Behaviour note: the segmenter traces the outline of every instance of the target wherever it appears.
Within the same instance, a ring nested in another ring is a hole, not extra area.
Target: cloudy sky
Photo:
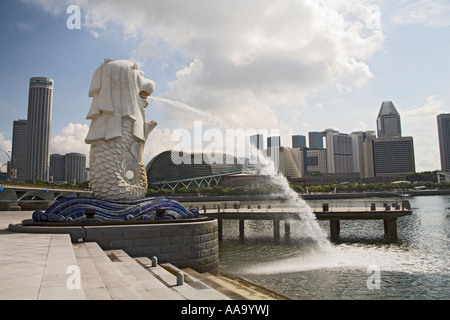
[[[280,130],[283,146],[291,147],[290,136],[332,128],[348,133],[361,130],[376,131],[376,116],[384,99],[393,101],[402,117],[403,136],[414,136],[417,171],[440,169],[436,115],[450,112],[450,3],[446,0],[389,1],[385,0],[239,0],[218,1],[214,0],[130,0],[126,1],[108,0],[0,0],[0,149],[10,151],[13,120],[26,119],[29,77],[48,76],[55,80],[52,125],[51,153],[90,152],[84,141],[90,123],[85,119],[91,103],[88,93],[92,74],[105,58],[134,60],[157,86],[153,96],[173,100],[200,110],[222,120],[226,127],[246,130],[251,129]],[[162,102],[152,101],[146,111],[147,120],[155,120],[160,124],[149,138],[146,149],[146,160],[174,145],[171,136],[175,129],[191,129],[196,121],[208,122],[208,118]],[[73,11],[66,11],[71,4],[80,7],[80,29],[67,28],[77,21]],[[2,152],[0,163],[6,162],[6,155]]]

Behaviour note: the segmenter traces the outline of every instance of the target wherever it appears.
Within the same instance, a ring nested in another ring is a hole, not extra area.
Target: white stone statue
[[[144,110],[148,105],[147,99],[154,90],[154,82],[145,78],[143,72],[139,70],[136,64],[130,61],[122,60],[111,60],[105,59],[104,63],[95,71],[88,96],[93,98],[90,110],[86,118],[91,120],[90,130],[84,142],[91,145],[90,154],[90,182],[95,198],[107,200],[126,201],[143,199],[147,191],[147,179],[143,157],[145,141],[152,130],[156,127],[157,123],[153,121],[146,123]]]

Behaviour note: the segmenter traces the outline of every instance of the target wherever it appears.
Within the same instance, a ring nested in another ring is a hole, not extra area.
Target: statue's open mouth
[[[143,99],[145,107],[148,106],[148,100],[147,100],[150,95],[151,94],[146,91],[141,91],[139,94],[140,98],[142,98]]]
[[[150,95],[151,94],[145,91],[141,91],[139,94],[142,99],[147,99]]]

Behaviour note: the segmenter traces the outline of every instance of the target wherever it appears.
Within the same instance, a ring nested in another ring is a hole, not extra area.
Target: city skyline
[[[438,134],[435,116],[449,112],[450,91],[447,76],[450,70],[448,37],[450,5],[444,1],[434,0],[389,2],[385,1],[324,1],[322,8],[306,1],[232,3],[226,6],[203,4],[202,10],[198,10],[200,3],[183,4],[131,1],[123,4],[100,1],[71,1],[71,5],[79,5],[81,10],[81,29],[69,29],[67,23],[72,14],[65,12],[70,3],[50,0],[36,1],[26,0],[0,3],[1,44],[4,48],[0,70],[4,76],[0,81],[1,95],[0,149],[10,151],[14,120],[26,119],[28,82],[31,77],[43,76],[55,79],[51,145],[50,154],[89,153],[89,148],[84,142],[89,124],[85,118],[91,102],[87,93],[92,74],[104,58],[135,60],[148,77],[156,82],[155,96],[179,101],[217,117],[233,128],[280,129],[281,141],[290,141],[292,136],[332,128],[345,132],[376,131],[376,117],[382,101],[392,101],[402,116],[402,135],[414,137],[417,172],[440,170]],[[146,112],[147,120],[155,120],[160,124],[148,139],[145,161],[176,144],[169,139],[176,128],[190,129],[197,116],[149,99],[150,105]],[[236,23],[230,26],[231,18]]]

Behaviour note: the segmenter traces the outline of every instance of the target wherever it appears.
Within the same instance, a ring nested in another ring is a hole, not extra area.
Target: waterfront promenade
[[[149,258],[143,257],[134,259],[121,250],[103,250],[94,242],[72,243],[68,234],[57,234],[15,233],[8,230],[9,224],[17,224],[26,219],[30,219],[32,211],[0,211],[0,300],[284,300],[288,298],[246,281],[223,275],[200,274],[188,269],[178,270],[174,265],[164,264],[154,266]],[[178,285],[177,275],[181,271],[184,276],[184,285]]]

